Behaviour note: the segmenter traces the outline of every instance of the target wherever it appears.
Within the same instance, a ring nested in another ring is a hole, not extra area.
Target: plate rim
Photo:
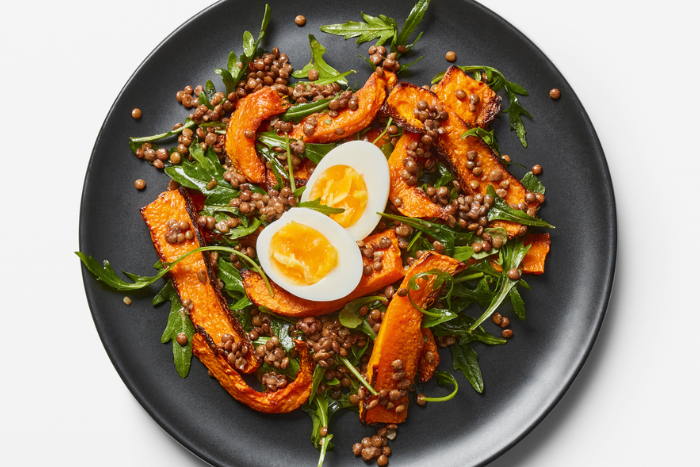
[[[564,83],[571,91],[566,98],[573,99],[576,106],[581,109],[581,117],[586,124],[585,129],[596,150],[595,155],[600,157],[600,163],[605,176],[604,185],[610,189],[602,201],[610,212],[610,224],[609,247],[612,253],[607,258],[604,269],[605,273],[604,288],[597,297],[598,306],[595,310],[596,320],[589,329],[585,348],[581,349],[577,362],[570,375],[557,390],[550,402],[533,411],[534,419],[528,425],[524,425],[522,431],[502,447],[475,465],[480,466],[487,465],[511,449],[533,431],[552,411],[559,403],[577,378],[588,359],[596,342],[608,311],[615,280],[618,250],[618,229],[617,210],[613,182],[605,152],[588,113],[566,78],[547,55],[527,36],[518,28],[494,11],[475,0],[461,0],[512,31],[560,75]],[[129,375],[117,361],[112,348],[106,345],[96,317],[97,304],[88,288],[97,281],[81,263],[81,270],[86,297],[98,336],[110,361],[127,388],[141,406],[149,415],[172,439],[207,465],[215,465],[205,458],[206,454],[199,446],[192,443],[175,427],[168,423],[149,403],[146,397],[140,393]],[[108,121],[115,111],[116,105],[136,76],[150,59],[174,36],[191,22],[228,0],[218,0],[185,20],[157,44],[139,64],[127,80],[116,96],[100,127],[91,152],[83,182],[79,214],[79,247],[82,252],[87,235],[84,217],[89,202],[86,191],[89,177],[96,162],[97,149]]]

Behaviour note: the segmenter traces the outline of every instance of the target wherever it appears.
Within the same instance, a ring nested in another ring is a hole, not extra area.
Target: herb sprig
[[[310,70],[315,69],[318,73],[318,79],[325,84],[329,84],[335,82],[342,86],[348,86],[348,81],[344,77],[351,73],[355,73],[355,70],[351,70],[342,74],[327,63],[323,57],[327,49],[317,41],[313,34],[309,34],[309,40],[312,56],[310,62],[305,65],[302,69],[294,71],[291,76],[298,79],[307,78]]]

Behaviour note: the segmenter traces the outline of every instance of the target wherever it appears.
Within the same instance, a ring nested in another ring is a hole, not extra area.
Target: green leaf
[[[338,81],[348,75],[356,73],[356,70],[349,70],[349,71],[332,76],[329,76],[323,79],[318,79],[315,81],[305,81],[307,82],[301,81],[296,84],[302,84],[306,85],[313,84],[317,86],[324,86],[327,84],[331,84]]]
[[[191,128],[195,126],[195,122],[188,118],[187,117],[184,124],[180,128],[163,133],[158,134],[150,136],[142,137],[130,137],[130,146],[134,152],[140,147],[142,143],[149,142],[157,141],[163,139],[179,134],[187,128]]]
[[[312,56],[310,62],[301,69],[293,72],[292,76],[299,79],[308,77],[308,72],[312,69],[316,69],[319,74],[318,80],[324,80],[330,78],[338,78],[334,81],[343,86],[347,86],[348,82],[344,77],[340,76],[340,73],[326,62],[323,57],[326,51],[326,48],[320,44],[314,36],[310,34],[309,36],[309,40]]]
[[[466,344],[474,341],[478,341],[488,345],[503,345],[507,342],[504,338],[495,336],[484,330],[481,326],[477,326],[470,334],[469,330],[470,326],[475,322],[474,318],[460,313],[455,319],[440,324],[432,328],[432,331],[435,336],[457,336],[461,338],[461,343]]]
[[[295,348],[294,343],[290,335],[290,328],[293,324],[288,322],[277,318],[275,315],[270,318],[271,323],[270,325],[273,336],[274,335],[279,339],[280,343],[284,350],[288,352]]]
[[[245,31],[243,35],[243,47],[244,53],[247,58],[252,59],[255,55],[256,49],[255,44],[255,40],[253,36],[249,31]]]
[[[517,287],[515,287],[510,290],[509,294],[514,311],[521,320],[525,320],[525,303],[517,289]]]
[[[369,296],[356,299],[349,302],[343,307],[339,314],[338,319],[342,325],[348,328],[355,329],[362,324],[363,320],[359,313],[359,309],[366,305],[370,305],[378,301],[385,301],[385,297],[379,296]]]
[[[297,207],[306,208],[314,210],[326,215],[343,213],[346,210],[343,208],[338,208],[330,207],[320,203],[320,198],[319,198],[312,201],[308,201],[297,204]]]
[[[419,0],[414,6],[408,16],[400,32],[395,37],[395,39],[392,43],[392,51],[396,51],[396,46],[401,45],[406,46],[409,51],[421,37],[422,33],[417,37],[413,44],[408,44],[408,40],[422,20],[424,15],[427,10],[431,0]]]
[[[459,315],[447,309],[431,308],[427,310],[433,315],[424,315],[421,325],[422,328],[431,328],[439,324],[455,319]],[[439,316],[432,316],[437,315]]]
[[[233,77],[230,71],[220,68],[215,69],[215,73],[221,76],[222,82],[224,83],[226,90],[226,94],[229,95],[230,93],[235,91],[236,87],[236,82]]]
[[[501,152],[496,137],[494,133],[495,130],[488,131],[484,129],[480,128],[471,128],[462,134],[461,137],[463,139],[472,136],[480,138],[484,143],[488,145],[496,155],[501,156]]]
[[[169,301],[173,293],[175,293],[175,289],[171,281],[167,281],[165,285],[154,297],[152,301],[152,305],[156,306]]]
[[[218,261],[218,269],[217,276],[224,284],[224,290],[233,298],[238,300],[242,296],[246,295],[245,289],[239,271],[233,266],[231,262],[226,260],[220,255]]]
[[[309,102],[295,105],[291,107],[284,113],[280,116],[280,120],[285,121],[290,121],[294,123],[299,123],[304,118],[315,113],[322,112],[328,108],[329,104],[335,97],[330,97],[325,99],[321,99],[315,102]]]
[[[455,387],[452,393],[446,396],[434,398],[435,397],[425,397],[424,400],[428,402],[442,402],[451,400],[458,392],[458,384],[455,378],[448,372],[436,370],[435,373],[439,386],[443,387],[447,385],[451,385]]]
[[[239,70],[237,64],[239,60],[235,52],[231,51],[228,57],[227,64],[227,71],[228,71],[230,75],[232,75],[236,74]]]
[[[453,255],[453,258],[457,260],[462,262],[466,261],[473,256],[474,252],[473,248],[470,246],[457,246]]]
[[[513,222],[528,226],[550,228],[555,228],[555,227],[541,219],[530,216],[525,212],[523,211],[511,208],[504,200],[497,195],[493,185],[489,184],[487,191],[488,194],[493,197],[494,203],[488,212],[487,217],[489,221],[498,220],[504,220]]]
[[[214,107],[210,102],[210,100],[206,92],[202,91],[199,93],[198,100],[198,105],[204,105],[211,110],[213,111]]]
[[[247,227],[243,226],[239,226],[229,231],[229,233],[224,235],[230,240],[233,240],[244,237],[251,234],[256,231],[261,224],[260,220],[254,217],[253,221]]]
[[[305,143],[305,151],[300,156],[308,159],[318,164],[327,153],[338,145],[334,143],[318,144],[314,143]],[[286,143],[285,137],[278,136],[276,132],[272,131],[270,132],[262,132],[257,134],[257,140],[269,148],[278,147],[285,147]],[[298,140],[290,139],[291,142]],[[274,151],[272,155],[274,158]],[[284,170],[282,165],[282,171]]]
[[[394,20],[383,15],[379,15],[379,17],[375,17],[362,13],[362,16],[365,22],[348,21],[343,24],[336,24],[321,26],[322,31],[330,34],[343,36],[346,40],[354,37],[358,37],[356,43],[358,44],[377,39],[377,46],[382,45],[394,37],[397,33],[398,26]]]
[[[409,225],[416,229],[420,230],[434,239],[440,241],[445,247],[444,255],[453,256],[455,247],[459,243],[469,241],[473,236],[471,232],[457,232],[444,225],[431,222],[420,219],[384,213],[377,213],[382,216],[390,219],[399,221]]]
[[[161,343],[166,343],[172,340],[174,362],[178,373],[182,378],[186,377],[190,369],[192,354],[192,339],[196,331],[190,319],[183,306],[175,289],[170,281],[171,286],[169,299],[171,303],[171,308],[166,327],[161,337]],[[177,335],[184,332],[188,339],[186,346],[181,346],[177,341]]]
[[[320,366],[316,365],[314,369],[312,380],[312,387],[307,404],[312,404],[313,400],[317,393],[318,388],[320,384],[324,379],[325,373],[326,370]]]
[[[478,362],[478,357],[476,353],[469,344],[462,345],[461,342],[451,345],[450,348],[453,359],[453,370],[460,370],[467,379],[476,392],[483,393],[484,385],[482,374]]]
[[[534,193],[538,193],[545,194],[545,187],[540,181],[532,172],[528,172],[523,178],[521,182],[526,189]]]

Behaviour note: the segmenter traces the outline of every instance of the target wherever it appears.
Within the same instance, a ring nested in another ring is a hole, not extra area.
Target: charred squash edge
[[[458,109],[451,107],[468,125],[475,125],[481,128],[486,128],[494,119],[500,111],[501,107],[502,98],[496,93],[485,83],[474,79],[457,66],[450,66],[441,80],[437,85],[435,93],[441,100],[449,105],[451,99],[447,94],[448,90],[446,88],[451,84],[452,80],[468,80],[469,86],[473,87],[472,81],[478,87],[484,87],[490,91],[486,101],[483,95],[479,104],[480,110],[477,114],[471,114],[476,116],[475,122],[469,122],[464,115],[459,113]]]

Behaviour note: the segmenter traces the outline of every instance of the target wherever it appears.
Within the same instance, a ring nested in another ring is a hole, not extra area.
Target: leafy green
[[[525,246],[521,237],[515,240],[511,240],[500,250],[498,263],[501,265],[502,271],[497,286],[497,292],[486,311],[472,324],[468,330],[470,333],[487,319],[491,316],[509,294],[514,287],[518,284],[519,280],[512,280],[508,275],[508,271],[513,268],[518,268],[528,250],[530,249],[530,245]],[[524,308],[522,311],[524,317]]]
[[[453,258],[457,260],[462,262],[466,261],[473,256],[474,252],[473,248],[470,246],[457,246],[453,255]]]
[[[334,143],[318,144],[316,143],[305,143],[305,150],[300,157],[304,157],[318,164],[327,153],[338,145]],[[270,132],[262,132],[257,134],[257,138],[259,142],[270,148],[277,147],[283,147],[286,143],[285,138],[277,135],[274,131]],[[291,141],[296,141],[292,139]]]
[[[357,22],[349,20],[345,23],[336,24],[321,26],[322,31],[330,34],[343,36],[346,40],[350,38],[357,37],[356,43],[358,44],[377,39],[376,46],[382,45],[395,37],[398,32],[398,26],[395,20],[382,14],[377,18],[361,12],[361,15],[365,22]]]
[[[488,212],[487,217],[489,221],[498,220],[504,220],[513,222],[528,226],[550,228],[556,228],[542,219],[541,219],[530,216],[525,212],[520,210],[511,208],[506,201],[501,198],[497,195],[493,185],[489,184],[486,192],[494,199],[494,203]]]
[[[130,137],[130,146],[133,152],[134,152],[141,147],[142,143],[157,141],[163,139],[179,134],[186,129],[194,127],[196,125],[195,122],[188,117],[185,122],[180,128],[163,133],[150,136],[142,137]]]
[[[329,428],[329,423],[334,414],[342,409],[349,408],[353,408],[347,395],[343,394],[339,400],[329,399],[327,392],[316,396],[301,408],[311,417],[313,426],[311,438],[311,442],[320,452],[318,467],[322,467],[325,457],[326,451],[334,447],[331,441],[333,435],[329,433],[324,438],[319,434],[322,427]]]
[[[442,387],[449,385],[453,385],[454,389],[452,393],[446,396],[440,397],[424,397],[424,400],[428,402],[442,402],[451,400],[458,392],[458,384],[455,378],[448,372],[436,370],[435,373],[438,383]]]
[[[528,96],[528,92],[519,85],[506,79],[503,74],[494,68],[486,66],[459,66],[459,68],[466,72],[474,72],[476,80],[482,79],[482,72],[485,77],[488,85],[495,93],[504,88],[509,100],[509,106],[501,112],[509,114],[511,129],[515,131],[523,147],[527,147],[526,132],[522,119],[522,115],[532,119],[532,117],[520,104],[517,95]],[[435,76],[432,81],[433,84],[441,80],[444,75],[444,71]]]
[[[280,120],[289,122],[298,123],[304,118],[315,113],[322,112],[328,108],[329,104],[335,97],[335,96],[316,101],[298,104],[291,107],[284,113],[280,116]]]
[[[456,244],[467,242],[474,236],[471,232],[458,232],[444,225],[431,222],[416,218],[412,218],[403,216],[384,213],[377,213],[382,216],[390,219],[399,221],[423,232],[441,243],[445,246],[445,254],[452,257]]]
[[[545,187],[540,181],[532,172],[528,172],[521,181],[525,188],[530,191],[534,193],[538,193],[545,194]]]
[[[361,384],[363,384],[368,391],[375,396],[378,395],[377,391],[367,382],[357,370],[353,364],[345,357],[343,357],[336,353],[335,357],[336,361],[343,364],[357,379]]]
[[[521,320],[525,320],[525,303],[517,289],[517,287],[515,287],[510,290],[509,295],[515,313]]]
[[[488,131],[482,128],[472,128],[463,133],[461,136],[462,139],[466,138],[469,136],[474,136],[479,138],[483,140],[493,151],[496,155],[501,156],[501,152],[496,137],[494,133],[495,130]]]
[[[296,204],[298,208],[299,207],[311,209],[327,215],[334,214],[339,214],[344,212],[346,210],[343,208],[336,208],[325,205],[320,203],[320,198],[319,198],[312,201],[308,201]]]
[[[246,30],[243,36],[243,47],[244,51],[239,60],[234,51],[229,54],[226,69],[219,68],[214,71],[222,77],[222,81],[226,87],[226,93],[228,94],[235,91],[236,86],[248,70],[248,65],[255,56],[260,43],[265,35],[271,16],[271,8],[266,3],[258,40],[254,41],[252,34]],[[239,61],[243,65],[239,68],[237,64]]]
[[[313,372],[312,381],[312,387],[307,404],[311,404],[314,398],[316,395],[318,388],[320,384],[324,379],[326,369],[318,365],[316,365]]]
[[[245,289],[239,272],[231,263],[220,256],[218,259],[218,271],[217,276],[224,284],[224,290],[235,300],[240,300],[241,297],[246,297]]]
[[[301,69],[293,72],[292,76],[299,79],[308,77],[308,73],[312,68],[319,72],[318,80],[326,80],[330,78],[334,78],[332,82],[336,82],[342,86],[347,86],[348,82],[343,76],[348,74],[349,72],[342,75],[325,61],[323,57],[326,51],[326,48],[320,44],[314,36],[310,34],[309,36],[309,40],[312,56],[310,62]]]
[[[376,339],[376,334],[368,323],[366,319],[359,314],[359,309],[366,305],[376,305],[378,302],[383,303],[386,299],[382,296],[368,296],[353,300],[347,303],[340,312],[338,318],[341,324],[346,327],[352,329],[356,329],[358,328],[372,339]]]
[[[432,331],[435,336],[456,336],[460,337],[463,345],[474,341],[478,341],[488,345],[502,345],[506,343],[506,339],[495,336],[484,330],[481,326],[477,326],[470,334],[469,330],[470,326],[475,322],[475,319],[462,313],[460,313],[456,318],[448,322],[442,323],[432,328]]]
[[[256,231],[261,224],[261,220],[254,218],[252,222],[247,226],[239,226],[229,231],[229,233],[224,235],[230,240],[233,240],[244,237],[251,234]]]
[[[356,43],[358,44],[377,39],[376,47],[391,42],[391,52],[397,52],[397,56],[402,55],[397,51],[397,46],[404,46],[408,52],[418,41],[422,35],[421,32],[412,44],[408,44],[408,40],[422,20],[431,0],[419,0],[412,9],[399,33],[398,25],[395,20],[382,14],[376,17],[361,13],[364,22],[349,21],[342,23],[322,26],[320,29],[324,32],[335,35],[343,36],[346,40],[350,38],[357,37]]]
[[[168,281],[169,299],[171,303],[171,309],[169,315],[167,324],[161,338],[161,343],[166,343],[172,340],[174,362],[178,373],[182,378],[186,377],[190,369],[192,354],[192,338],[196,332],[194,326],[185,310],[171,281]],[[188,339],[187,344],[183,346],[178,343],[176,339],[179,333],[184,333]]]
[[[173,261],[162,266],[166,266],[155,276],[142,276],[126,272],[125,273],[134,283],[130,283],[126,282],[117,275],[107,260],[105,260],[102,267],[94,258],[81,252],[75,252],[90,272],[94,274],[97,279],[118,291],[133,290],[137,290],[146,287],[165,275],[177,264],[187,257],[195,253],[205,251],[221,251],[235,254],[249,265],[253,269],[261,275],[266,283],[269,292],[273,297],[274,293],[264,272],[256,262],[246,255],[232,248],[217,246],[207,246],[194,249],[182,255]]]
[[[450,346],[450,350],[452,354],[453,362],[453,370],[460,370],[467,379],[476,392],[482,393],[484,388],[484,383],[482,374],[478,362],[478,356],[469,343],[463,343],[461,341]]]
[[[172,179],[184,187],[200,191],[207,197],[206,204],[226,206],[232,198],[238,197],[239,192],[223,179],[224,170],[215,153],[209,147],[205,153],[199,144],[195,142],[190,147],[190,152],[193,157],[193,162],[184,161],[180,164],[167,167],[165,171]],[[216,180],[216,184],[210,188],[211,179]]]
[[[169,301],[171,296],[175,291],[174,284],[173,286],[172,281],[167,281],[165,285],[154,297],[152,301],[152,305],[156,306]]]

